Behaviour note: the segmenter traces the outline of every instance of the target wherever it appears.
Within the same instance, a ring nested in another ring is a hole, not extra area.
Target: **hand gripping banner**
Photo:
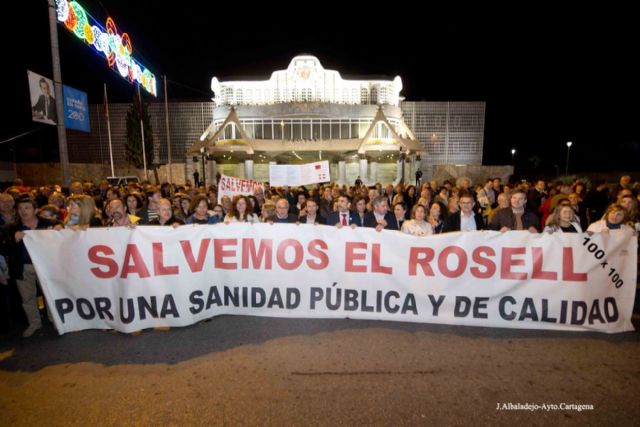
[[[350,318],[493,327],[605,332],[612,333],[633,330],[631,318],[636,286],[637,235],[620,230],[605,234],[531,234],[527,232],[494,232],[452,233],[420,238],[396,232],[359,228],[285,224],[234,224],[209,226],[149,227],[27,232],[26,243],[59,334],[86,329],[115,329],[124,333],[152,327],[190,325],[213,316],[225,314],[301,318]]]

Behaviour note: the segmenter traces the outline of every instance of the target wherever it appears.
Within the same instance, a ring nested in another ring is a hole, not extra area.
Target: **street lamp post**
[[[567,155],[566,160],[565,175],[569,175],[568,174],[569,161],[570,149],[572,145],[572,141],[569,141],[566,143],[567,147]]]
[[[512,150],[511,148],[512,164],[514,166],[515,166],[514,159],[516,151],[516,150],[514,147]]]

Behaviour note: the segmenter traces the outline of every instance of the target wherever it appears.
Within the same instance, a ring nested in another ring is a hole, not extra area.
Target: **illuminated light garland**
[[[116,57],[115,53],[116,47],[116,41],[114,37],[112,37],[108,34],[106,34],[107,38],[107,42],[106,47],[104,51],[104,53],[107,58],[109,66],[112,68],[115,66]]]
[[[64,22],[67,20],[69,13],[69,6],[67,2],[65,1],[58,1],[56,5],[56,9],[57,17],[58,21]]]
[[[66,19],[64,22],[66,28],[73,32],[77,23],[77,17],[74,11],[71,7],[68,7],[68,14]]]
[[[73,30],[75,35],[82,39],[84,38],[84,26],[87,22],[86,14],[82,7],[76,2],[71,2],[70,4],[71,8],[76,16],[77,20],[74,26]]]
[[[93,33],[92,28],[88,23],[85,23],[84,28],[84,38],[89,44],[93,45],[95,41]]]
[[[93,33],[93,36],[94,42],[93,46],[98,52],[103,53],[104,49],[104,44],[106,41],[106,35],[103,39],[101,37],[103,34],[102,30],[96,26],[92,26],[91,29]]]
[[[115,23],[111,17],[107,18],[104,29],[87,14],[80,4],[74,1],[62,0],[56,0],[56,12],[58,21],[64,24],[66,28],[88,44],[105,57],[110,68],[116,69],[119,74],[131,82],[137,82],[150,94],[157,96],[156,78],[150,71],[133,59],[133,49],[130,36],[126,33],[119,34]],[[90,22],[89,17],[94,23]]]

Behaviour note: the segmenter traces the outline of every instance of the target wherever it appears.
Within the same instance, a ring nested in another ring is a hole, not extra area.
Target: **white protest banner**
[[[493,232],[452,233],[420,238],[398,232],[359,228],[285,224],[235,224],[230,225],[91,229],[84,231],[27,231],[24,240],[35,267],[54,322],[60,333],[96,328],[128,332],[158,326],[186,326],[217,315],[227,314],[301,318],[353,318],[495,327],[611,332],[633,331],[631,320],[636,284],[637,237],[626,231],[590,235],[565,233]]]
[[[270,177],[269,182],[271,186],[299,186],[330,181],[330,171],[328,161],[321,161],[300,165],[270,165],[269,169]]]
[[[240,178],[221,175],[217,188],[218,192],[218,203],[221,203],[222,197],[226,195],[232,199],[236,195],[254,195],[254,187],[258,186],[259,187],[263,185],[263,183],[253,180],[249,180]]]

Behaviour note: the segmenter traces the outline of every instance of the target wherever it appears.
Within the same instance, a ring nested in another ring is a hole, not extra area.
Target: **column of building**
[[[246,159],[244,162],[244,175],[246,179],[254,180],[254,160],[250,159]]]
[[[339,161],[338,162],[338,177],[337,182],[340,186],[346,184],[346,161],[342,160],[341,160]]]
[[[361,156],[359,160],[359,175],[363,183],[368,183],[367,173],[368,163],[366,156],[362,155]]]

